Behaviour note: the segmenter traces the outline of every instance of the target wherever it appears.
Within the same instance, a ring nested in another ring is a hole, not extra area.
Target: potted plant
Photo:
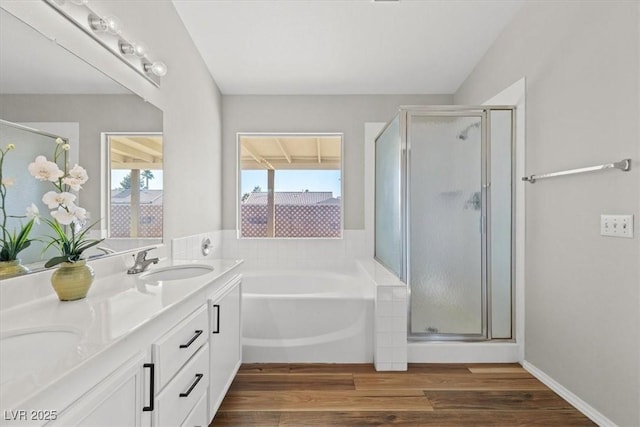
[[[0,237],[0,278],[5,278],[15,276],[29,271],[26,267],[22,265],[18,256],[20,252],[30,246],[32,240],[28,238],[35,221],[39,223],[38,216],[39,214],[38,209],[32,202],[25,215],[11,215],[7,214],[6,199],[8,188],[14,185],[14,180],[10,177],[4,176],[3,169],[5,158],[9,151],[15,149],[15,144],[8,144],[4,149],[0,148],[0,211],[2,215],[0,226],[2,233]],[[28,218],[27,224],[20,223],[20,228],[11,230],[8,222],[9,218]]]
[[[60,300],[67,301],[80,299],[85,297],[94,279],[94,272],[83,257],[84,251],[100,243],[103,239],[87,239],[87,233],[94,224],[86,226],[88,215],[87,211],[75,203],[77,195],[65,190],[79,191],[88,179],[87,171],[77,164],[66,173],[60,170],[56,162],[59,156],[71,147],[58,137],[53,161],[49,161],[45,156],[38,156],[28,167],[30,174],[39,180],[52,182],[56,191],[48,191],[41,200],[49,207],[52,219],[43,219],[51,228],[55,234],[49,237],[49,242],[45,249],[55,247],[60,254],[50,259],[44,265],[48,268],[61,264],[51,277],[51,283]]]

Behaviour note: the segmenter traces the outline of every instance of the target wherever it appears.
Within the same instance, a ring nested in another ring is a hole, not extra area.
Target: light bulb
[[[134,45],[126,42],[120,39],[119,44],[119,48],[121,53],[125,55],[131,55],[135,54]]]
[[[112,15],[103,18],[106,24],[107,29],[106,31],[116,35],[120,34],[122,31],[122,24],[120,20],[116,17]]]
[[[139,57],[144,57],[147,53],[148,49],[146,45],[143,43],[133,43],[134,54]]]
[[[80,6],[83,5],[87,5],[89,2],[89,0],[68,0],[72,3]]]
[[[147,50],[146,45],[139,43],[130,43],[120,39],[119,44],[120,52],[125,55],[135,55],[142,58],[145,57]]]
[[[103,19],[93,14],[90,14],[88,18],[90,27],[95,31],[98,32],[104,32],[108,30],[108,26],[106,21]]]
[[[167,66],[163,62],[157,61],[156,62],[150,63],[146,63],[144,64],[144,68],[145,72],[150,72],[157,76],[161,77],[167,74]]]

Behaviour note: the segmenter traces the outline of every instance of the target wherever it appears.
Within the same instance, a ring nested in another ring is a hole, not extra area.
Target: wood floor
[[[591,421],[527,372],[519,364],[410,364],[407,372],[377,372],[370,364],[247,364],[242,366],[218,412],[211,426],[250,426],[255,427],[296,426],[382,426],[386,425],[421,426],[596,426]]]

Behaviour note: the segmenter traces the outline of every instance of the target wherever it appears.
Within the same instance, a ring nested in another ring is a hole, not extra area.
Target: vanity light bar
[[[89,6],[89,0],[42,0],[112,53],[139,74],[156,86],[160,87],[160,77],[167,74],[167,66],[162,62],[149,59],[146,44],[129,40],[123,34],[121,21],[113,15],[100,15]]]

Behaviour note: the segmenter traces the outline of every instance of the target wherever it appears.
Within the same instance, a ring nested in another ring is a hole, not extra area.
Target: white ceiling
[[[407,94],[454,93],[469,74],[522,4],[523,0],[407,0],[380,2],[368,0],[172,0],[177,10],[223,94]]]

